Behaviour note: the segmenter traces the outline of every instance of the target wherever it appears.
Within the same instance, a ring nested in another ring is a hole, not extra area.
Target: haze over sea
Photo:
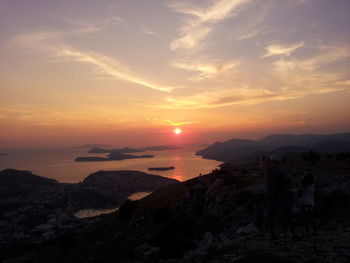
[[[216,168],[221,163],[213,160],[202,159],[194,153],[201,149],[198,147],[189,147],[175,150],[149,151],[135,154],[135,155],[152,154],[155,158],[148,158],[132,159],[117,161],[91,162],[75,162],[74,159],[79,156],[104,156],[105,154],[88,153],[89,148],[65,148],[6,150],[8,156],[0,156],[0,170],[8,168],[13,168],[23,170],[29,170],[38,175],[58,180],[59,182],[70,183],[76,183],[81,181],[90,174],[99,170],[136,170],[158,175],[183,181],[196,177],[201,173],[205,174]],[[166,166],[174,166],[175,170],[163,171],[148,171],[148,167],[163,167]]]

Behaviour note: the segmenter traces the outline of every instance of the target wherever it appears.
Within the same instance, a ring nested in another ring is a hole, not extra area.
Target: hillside
[[[287,161],[283,167],[291,174],[296,190],[304,173],[312,169],[317,176],[317,184],[315,197],[316,203],[315,213],[319,230],[319,236],[308,236],[300,241],[293,241],[290,236],[284,236],[282,230],[279,231],[280,237],[277,241],[270,241],[265,220],[264,185],[264,178],[257,164],[241,166],[225,166],[206,175],[181,183],[165,187],[138,201],[124,203],[118,212],[103,217],[101,221],[97,222],[78,233],[64,236],[41,246],[25,255],[34,262],[176,262],[240,262],[348,262],[350,250],[347,244],[350,239],[350,164],[348,155],[323,157],[319,163],[313,164],[304,161],[301,154]],[[302,233],[300,227],[296,231]]]
[[[57,182],[56,180],[43,177],[33,174],[29,171],[18,170],[12,169],[6,169],[1,171],[0,172],[0,187],[19,187],[24,185],[39,186],[47,186],[56,184]]]
[[[0,248],[15,247],[19,244],[27,246],[42,242],[64,234],[69,233],[85,226],[90,220],[79,220],[75,217],[75,213],[83,209],[94,209],[115,208],[122,204],[130,195],[139,192],[151,192],[167,185],[177,183],[178,181],[155,175],[134,171],[99,171],[88,176],[82,183],[72,184],[59,183],[54,180],[38,176],[26,171],[21,171],[13,169],[8,169],[0,172]]]
[[[233,139],[225,142],[217,142],[208,147],[197,152],[196,154],[202,156],[203,158],[226,162],[229,161],[234,163],[243,159],[251,159],[250,156],[256,156],[260,153],[270,154],[273,153],[279,153],[284,154],[304,151],[306,152],[311,150],[324,153],[350,152],[350,133],[342,133],[340,134],[320,135],[314,134],[292,135],[284,134],[274,135],[270,135],[256,141],[252,140]]]

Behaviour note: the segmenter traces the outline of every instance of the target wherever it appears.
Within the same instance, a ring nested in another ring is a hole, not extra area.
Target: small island
[[[172,170],[176,168],[173,166],[169,166],[171,167],[152,167],[148,168],[148,170],[155,171],[163,171]]]

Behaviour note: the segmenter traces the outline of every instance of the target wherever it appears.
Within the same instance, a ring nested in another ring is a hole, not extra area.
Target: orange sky
[[[350,131],[350,38],[348,33],[350,4],[347,0],[328,1],[308,0],[278,0],[156,1],[51,1],[37,0],[31,1],[5,0],[0,2],[0,125],[0,147],[68,146],[89,143],[101,143],[122,146],[134,146],[156,144],[179,144],[195,142],[211,142],[235,137],[258,138],[271,133],[325,133]],[[173,132],[175,127],[182,127],[183,133],[176,137]]]

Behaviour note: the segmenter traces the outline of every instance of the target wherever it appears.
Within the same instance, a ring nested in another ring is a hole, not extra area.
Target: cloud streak
[[[172,91],[175,87],[159,85],[138,76],[134,73],[130,72],[125,65],[109,57],[96,52],[91,51],[79,50],[62,43],[62,39],[65,33],[52,31],[43,31],[41,32],[35,32],[16,37],[12,42],[15,46],[28,47],[38,52],[44,52],[55,59],[59,59],[78,62],[93,66],[98,73],[108,75],[124,81],[140,85],[157,91],[168,92]]]
[[[233,15],[234,11],[236,11],[244,4],[249,2],[249,0],[220,0],[218,1],[213,1],[212,5],[206,9],[189,6],[183,3],[174,4],[170,6],[174,11],[181,13],[185,15],[190,15],[192,18],[185,20],[184,25],[180,29],[180,37],[172,41],[170,47],[171,50],[186,49],[197,49],[199,42],[203,40],[213,29],[214,25]]]
[[[214,78],[223,73],[227,72],[236,67],[239,63],[239,61],[230,61],[226,62],[216,61],[207,62],[195,61],[182,61],[180,62],[175,62],[171,64],[171,66],[188,71],[197,72],[199,72],[199,74],[191,78],[191,80],[197,81],[214,79]]]
[[[288,56],[298,49],[304,46],[304,42],[297,42],[299,43],[283,45],[281,44],[276,44],[270,45],[265,48],[266,52],[262,57],[263,58],[274,56],[283,55]]]

